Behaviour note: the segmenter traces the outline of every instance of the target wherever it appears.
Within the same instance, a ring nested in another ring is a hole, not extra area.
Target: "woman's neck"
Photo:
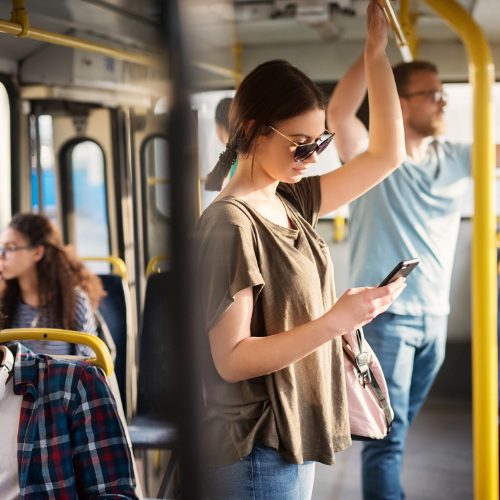
[[[40,306],[39,294],[38,283],[38,279],[37,275],[35,270],[35,272],[26,274],[18,278],[19,285],[23,302],[31,306],[36,307]]]
[[[226,196],[233,196],[239,198],[258,200],[274,200],[276,196],[276,192],[279,182],[266,174],[262,169],[252,168],[251,159],[242,159],[238,161],[238,167],[235,174],[225,188],[221,192],[218,198]]]

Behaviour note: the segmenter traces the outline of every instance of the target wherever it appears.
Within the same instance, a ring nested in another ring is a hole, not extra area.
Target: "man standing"
[[[395,417],[391,433],[384,440],[365,443],[362,459],[363,494],[365,499],[398,500],[405,497],[400,479],[403,453],[408,429],[419,410],[444,359],[449,308],[449,293],[454,253],[459,230],[461,201],[470,173],[471,147],[437,139],[444,131],[444,112],[446,97],[436,67],[425,60],[399,64],[393,69],[403,115],[407,156],[401,167],[351,205],[350,235],[352,287],[368,282],[377,285],[388,271],[399,261],[418,256],[421,262],[408,279],[407,288],[390,309],[365,327],[366,337],[381,362],[387,381]],[[362,59],[358,59],[337,85],[329,103],[327,116],[329,129],[336,132],[336,144],[341,160],[346,161],[362,152],[366,146],[367,130],[355,115],[367,92]]]

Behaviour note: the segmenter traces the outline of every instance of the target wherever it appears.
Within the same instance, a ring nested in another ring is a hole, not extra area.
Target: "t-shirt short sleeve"
[[[303,178],[300,182],[292,184],[280,183],[278,186],[277,192],[293,205],[301,214],[313,227],[317,224],[321,203],[320,176],[312,176]]]
[[[452,166],[453,167],[448,169],[448,174],[453,176],[454,179],[457,179],[471,176],[472,164],[472,145],[461,143],[454,143],[447,141],[435,141],[434,144],[437,150],[440,161]]]
[[[241,209],[229,203],[223,202],[217,202],[209,207],[204,213],[198,225],[198,249],[199,275],[201,290],[202,312],[207,332],[218,321],[234,300],[234,296],[240,291],[250,287],[254,287],[254,301],[264,285],[258,261],[258,245],[256,236],[251,222]]]
[[[464,176],[466,177],[471,175],[472,157],[471,159],[472,151],[472,146],[469,144],[454,144],[454,151],[457,156],[456,162],[453,162],[457,165],[459,165],[462,170]]]

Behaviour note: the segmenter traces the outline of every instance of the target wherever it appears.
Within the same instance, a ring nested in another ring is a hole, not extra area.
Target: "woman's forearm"
[[[285,332],[263,337],[246,337],[240,341],[217,367],[222,378],[229,382],[236,382],[269,374],[277,371],[307,356],[340,333],[336,333],[323,316],[319,318]]]

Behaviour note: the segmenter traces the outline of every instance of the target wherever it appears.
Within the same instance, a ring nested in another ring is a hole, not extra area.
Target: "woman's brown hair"
[[[87,293],[94,309],[98,306],[100,299],[105,295],[100,279],[88,270],[70,248],[64,246],[59,232],[45,216],[31,213],[21,213],[14,216],[8,226],[21,234],[32,247],[44,246],[44,256],[37,263],[39,305],[48,308],[49,316],[57,321],[57,326],[66,329],[74,329],[76,310],[75,287],[80,287]],[[17,279],[5,280],[4,290],[1,297],[0,318],[3,317],[4,327],[10,326],[21,297],[20,287]]]
[[[255,139],[259,136],[270,133],[267,126],[293,117],[310,110],[324,107],[323,96],[322,92],[316,84],[300,70],[283,60],[272,60],[257,66],[242,82],[237,91],[231,106],[229,116],[229,140],[225,151],[221,154],[217,163],[212,171],[208,174],[205,185],[206,190],[217,191],[221,189],[222,184],[238,154],[245,156],[251,154]]]

